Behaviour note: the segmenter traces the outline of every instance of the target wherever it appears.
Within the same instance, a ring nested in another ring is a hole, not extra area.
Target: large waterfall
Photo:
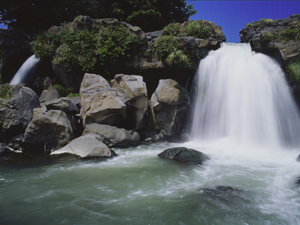
[[[244,145],[254,145],[280,147],[292,147],[299,146],[300,122],[297,107],[292,97],[283,72],[275,60],[263,54],[252,52],[249,44],[228,44],[224,43],[221,48],[215,51],[211,51],[207,57],[201,62],[196,75],[197,87],[194,110],[193,123],[191,130],[191,134],[194,140],[214,140],[224,138],[228,138],[236,143]]]

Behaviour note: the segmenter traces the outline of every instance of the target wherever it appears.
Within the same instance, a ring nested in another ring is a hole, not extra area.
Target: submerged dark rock
[[[189,149],[185,147],[178,147],[176,148],[172,148],[168,149],[157,155],[161,158],[165,159],[169,159],[179,161],[184,163],[188,163],[199,164],[201,165],[204,161],[209,159],[209,157],[203,153],[193,149]]]

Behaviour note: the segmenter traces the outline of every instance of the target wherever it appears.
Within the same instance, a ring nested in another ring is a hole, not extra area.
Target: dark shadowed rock
[[[2,126],[5,131],[11,135],[15,135],[24,131],[29,123],[33,117],[33,109],[40,106],[39,98],[35,92],[31,89],[27,87],[19,85],[16,85],[11,87],[11,99],[2,103],[3,108],[0,109],[0,119],[2,122]]]
[[[204,161],[209,159],[210,158],[203,153],[193,149],[189,149],[184,147],[178,147],[176,148],[171,148],[166,150],[159,154],[157,155],[161,158],[165,159],[169,159],[179,161],[184,163],[188,163],[199,164],[201,165]]]

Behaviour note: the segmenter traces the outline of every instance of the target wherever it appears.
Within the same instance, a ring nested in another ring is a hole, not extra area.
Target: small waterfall
[[[196,102],[194,108],[193,123],[191,129],[191,137],[195,140],[213,140],[223,138],[228,138],[239,144],[248,145],[255,145],[279,147],[291,147],[300,146],[300,121],[297,107],[292,97],[283,72],[275,60],[263,54],[252,52],[250,44],[232,44],[224,43],[221,48],[215,51],[211,51],[207,57],[201,62],[195,77],[198,89],[197,94],[194,98]]]
[[[32,80],[34,75],[35,75],[35,71],[37,66],[40,61],[40,59],[35,57],[35,55],[32,55],[25,61],[17,72],[14,76],[12,80],[10,81],[10,85],[13,85],[27,82],[30,80]]]

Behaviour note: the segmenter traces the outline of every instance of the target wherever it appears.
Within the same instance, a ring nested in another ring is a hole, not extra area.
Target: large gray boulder
[[[107,81],[99,75],[86,73],[81,84],[80,91],[80,95],[83,114],[82,116],[84,125],[92,123],[106,124],[111,125],[115,125],[125,120],[126,116],[126,106],[123,102],[117,95],[116,89],[111,88]]]
[[[113,88],[116,88],[118,95],[122,101],[126,104],[127,108],[127,116],[126,120],[128,124],[130,124],[129,128],[141,129],[144,125],[145,114],[148,108],[148,101],[147,90],[145,82],[143,82],[143,77],[138,75],[129,75],[119,74],[114,76],[114,80],[110,81]]]
[[[49,110],[61,110],[68,114],[70,114],[74,115],[79,113],[79,109],[77,107],[69,98],[63,97],[61,98],[49,101],[46,102],[45,105],[48,111]]]
[[[109,158],[114,156],[114,153],[100,140],[98,140],[97,136],[93,135],[85,135],[87,136],[82,136],[71,141],[69,144],[62,148],[51,153],[51,155],[71,154],[74,155],[81,157],[79,158],[98,157],[102,157]]]
[[[0,112],[0,119],[2,123],[2,127],[7,133],[11,133],[13,135],[24,131],[29,123],[33,117],[33,109],[40,106],[39,98],[35,92],[31,89],[27,87],[20,85],[16,85],[11,87],[11,100],[2,100]]]
[[[25,151],[34,152],[47,152],[53,149],[65,146],[68,142],[72,140],[73,136],[73,129],[71,123],[71,118],[64,112],[60,110],[49,110],[49,111],[36,115],[29,124],[25,132],[23,140],[22,139],[24,149]]]
[[[163,80],[160,80],[157,88],[152,96],[149,104],[151,108],[153,119],[157,130],[160,130],[161,133],[167,136],[173,136],[180,135],[185,125],[187,117],[187,108],[190,103],[189,97],[187,91],[180,85],[175,81],[171,79],[167,79]]]
[[[158,153],[158,157],[165,159],[169,159],[179,161],[185,163],[199,164],[202,165],[204,161],[209,159],[209,157],[203,153],[196,150],[183,147],[178,147],[174,148],[171,148],[167,149],[159,154]]]
[[[122,148],[131,146],[135,146],[139,145],[140,141],[140,137],[138,133],[136,132],[128,131],[122,128],[118,128],[113,126],[97,124],[93,123],[95,124],[90,124],[86,125],[84,132],[83,130],[83,135],[92,134],[97,134],[103,136],[104,138],[103,142],[109,146],[110,147],[120,147]]]

